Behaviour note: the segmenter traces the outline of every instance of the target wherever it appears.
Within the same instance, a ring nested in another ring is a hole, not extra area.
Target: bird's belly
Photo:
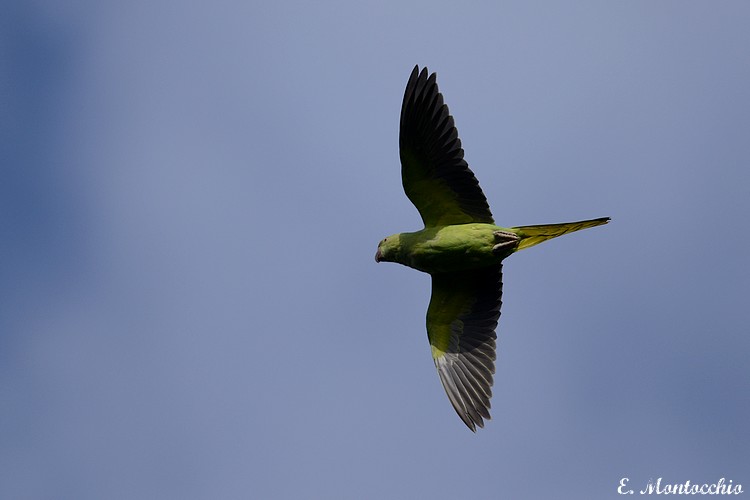
[[[452,225],[435,230],[424,230],[424,237],[412,247],[410,267],[429,273],[451,272],[486,267],[500,263],[507,254],[499,255],[492,251],[496,243],[494,232],[501,229],[493,224],[477,224]]]

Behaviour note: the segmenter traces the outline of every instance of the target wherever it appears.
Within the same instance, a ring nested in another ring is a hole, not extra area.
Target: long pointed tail
[[[544,241],[576,231],[605,224],[611,219],[608,217],[589,220],[566,223],[539,225],[522,226],[511,228],[520,236],[521,240],[516,250],[517,251],[536,245]]]

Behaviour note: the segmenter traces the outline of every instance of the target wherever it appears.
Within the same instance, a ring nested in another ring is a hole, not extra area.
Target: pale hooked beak
[[[378,264],[382,259],[382,256],[380,248],[379,247],[375,255],[375,260]]]

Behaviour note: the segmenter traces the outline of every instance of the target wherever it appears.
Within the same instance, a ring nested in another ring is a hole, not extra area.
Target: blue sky
[[[5,2],[0,37],[0,497],[17,499],[478,498],[614,498],[622,476],[641,490],[651,477],[671,482],[715,482],[724,477],[750,490],[749,314],[748,215],[750,211],[750,4],[740,1],[516,2],[214,2],[203,5],[158,0],[125,2]],[[472,167],[501,226],[546,223],[610,216],[613,222],[515,254],[507,260],[492,419],[477,435],[468,431],[452,410],[430,359],[424,324],[430,278],[413,270],[372,260],[378,241],[387,234],[418,229],[420,218],[401,190],[397,147],[398,117],[404,86],[414,63],[435,70]]]

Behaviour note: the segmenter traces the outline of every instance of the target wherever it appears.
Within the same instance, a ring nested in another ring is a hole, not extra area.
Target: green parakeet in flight
[[[577,222],[505,228],[495,225],[486,199],[473,173],[467,165],[455,125],[436,83],[436,74],[415,66],[407,83],[401,111],[399,140],[403,187],[407,196],[420,212],[425,228],[416,232],[394,234],[383,239],[378,246],[375,261],[396,262],[430,274],[432,278],[432,294],[427,312],[426,323],[433,359],[443,386],[451,403],[461,419],[473,431],[485,425],[483,419],[490,419],[490,401],[496,355],[496,327],[500,314],[502,287],[502,261],[513,253],[558,236],[607,223],[608,217]]]

